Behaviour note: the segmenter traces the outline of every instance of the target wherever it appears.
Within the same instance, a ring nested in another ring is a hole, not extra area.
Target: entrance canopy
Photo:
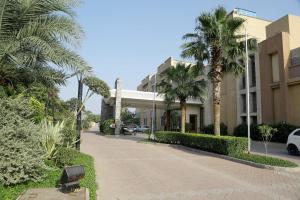
[[[153,108],[154,101],[156,109],[165,109],[166,107],[164,100],[164,95],[152,92],[148,92],[131,90],[123,90],[121,86],[121,80],[117,79],[115,83],[115,89],[110,90],[110,97],[103,99],[102,103],[101,112],[101,119],[105,119],[106,117],[111,115],[114,119],[115,123],[115,133],[116,135],[120,133],[121,123],[121,111],[122,107],[143,108]],[[187,99],[187,105],[201,105],[204,103],[197,99]],[[180,101],[176,101],[171,105],[171,109],[175,109],[180,107],[179,102]]]
[[[159,109],[165,109],[166,107],[164,100],[164,95],[152,92],[147,92],[131,90],[121,90],[121,103],[122,107],[144,108],[152,108],[153,106],[153,101],[155,101],[156,108]],[[117,93],[116,94],[116,89],[109,90],[111,95],[109,98],[105,99],[105,102],[112,106],[116,105],[115,104],[116,97]],[[203,103],[198,99],[189,99],[187,102],[188,105],[200,105]],[[179,101],[176,101],[176,102],[172,104],[171,108],[180,108]]]

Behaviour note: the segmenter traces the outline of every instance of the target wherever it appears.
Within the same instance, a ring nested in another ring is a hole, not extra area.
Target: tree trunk
[[[221,83],[220,81],[216,81],[214,82],[213,83],[213,102],[214,120],[214,132],[216,136],[220,136],[220,112],[221,94]]]
[[[166,119],[166,130],[169,131],[171,130],[171,125],[170,127],[171,123],[170,124],[171,120],[171,110],[167,110]]]
[[[81,140],[80,142],[81,136],[81,119],[82,113],[80,107],[82,102],[83,86],[82,77],[80,77],[80,79],[78,81],[78,96],[77,113],[77,122],[76,124],[77,134],[76,149],[79,150],[80,150],[80,144]]]
[[[185,101],[180,103],[181,109],[181,133],[185,133],[186,118],[186,103]]]

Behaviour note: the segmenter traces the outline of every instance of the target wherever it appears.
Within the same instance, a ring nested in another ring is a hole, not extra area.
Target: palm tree
[[[201,68],[196,65],[187,65],[179,63],[174,67],[172,67],[166,70],[165,75],[166,75],[165,79],[161,81],[158,85],[158,90],[160,94],[164,94],[166,102],[170,102],[170,101],[174,102],[178,99],[180,103],[181,115],[181,132],[183,133],[185,132],[186,114],[186,105],[188,98],[200,98],[202,101],[206,91],[206,84],[203,79],[199,79],[199,75],[201,74]]]
[[[9,80],[9,77],[2,73],[8,71],[29,70],[38,66],[40,70],[50,68],[55,69],[49,66],[55,65],[63,68],[75,70],[90,69],[89,65],[71,48],[77,48],[83,35],[82,29],[75,21],[75,15],[73,10],[78,4],[78,0],[62,0],[58,1],[40,0],[2,0],[0,3],[0,66],[5,69],[0,75],[0,80],[3,79]]]
[[[244,35],[237,34],[242,27],[245,19],[233,17],[229,15],[224,7],[219,7],[212,12],[204,13],[197,17],[197,24],[194,33],[190,33],[183,36],[183,40],[190,40],[181,46],[183,47],[182,57],[187,58],[187,57],[195,59],[199,65],[199,63],[207,62],[209,70],[208,77],[211,81],[213,86],[214,131],[216,136],[220,136],[220,114],[221,92],[221,86],[223,75],[228,72],[233,72],[237,74],[244,72],[244,66],[238,60],[243,54],[245,45],[242,41]],[[250,48],[254,49],[256,41],[252,39],[248,41]]]

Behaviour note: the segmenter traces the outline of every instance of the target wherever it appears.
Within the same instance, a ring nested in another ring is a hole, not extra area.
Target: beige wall
[[[265,30],[267,25],[268,25],[273,22],[268,20],[252,17],[251,17],[240,15],[233,13],[233,17],[238,17],[242,18],[246,20],[244,23],[244,27],[242,28],[241,29],[238,34],[245,34],[245,28],[247,28],[247,34],[249,34],[251,38],[252,37],[255,36],[253,37],[259,38],[257,39],[261,41],[264,40],[266,37],[266,32]]]
[[[236,76],[232,73],[228,73],[224,76],[221,88],[221,122],[222,122],[228,126],[228,132],[232,134],[234,129],[237,124],[237,93]]]
[[[296,84],[289,86],[289,93],[288,91],[289,98],[289,102],[291,106],[290,107],[290,122],[291,124],[300,125],[300,80],[298,80],[297,84]]]
[[[289,37],[290,43],[290,49],[292,50],[299,47],[300,41],[299,32],[300,34],[300,18],[299,16],[291,15],[287,15],[283,17],[282,17],[266,27],[266,31],[267,35],[268,38],[272,37],[281,32],[286,32],[290,34],[290,39]]]

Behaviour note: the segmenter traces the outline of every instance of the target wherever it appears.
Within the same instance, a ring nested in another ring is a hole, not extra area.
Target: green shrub
[[[12,186],[4,186],[0,184],[0,200],[10,200],[17,199],[20,194],[26,190],[30,188],[42,188],[57,187],[57,183],[59,182],[62,171],[62,169],[57,167],[53,165],[51,161],[46,162],[51,166],[52,170],[44,170],[44,179],[39,182],[33,182],[31,181],[24,183]],[[96,200],[96,191],[97,187],[96,183],[95,176],[94,162],[92,157],[74,150],[75,156],[73,161],[75,165],[83,165],[85,169],[85,176],[80,182],[80,186],[89,188],[90,194],[90,200]]]
[[[251,162],[263,164],[272,166],[285,167],[297,167],[298,165],[290,161],[277,158],[267,156],[263,155],[250,154],[246,153],[241,153],[243,154],[237,154],[233,156],[233,157],[244,160],[251,161]]]
[[[30,109],[33,111],[33,119],[36,123],[40,123],[45,117],[44,113],[45,111],[45,105],[39,101],[34,97],[30,97],[29,102]]]
[[[272,127],[277,129],[277,133],[276,131],[273,136],[271,141],[275,142],[286,143],[287,141],[287,139],[290,133],[297,128],[299,128],[299,126],[292,125],[287,123],[282,122],[280,123],[279,123],[272,125]]]
[[[77,131],[76,131],[74,122],[71,120],[67,120],[65,124],[65,125],[61,131],[62,137],[62,144],[64,147],[68,147],[71,148],[75,147],[75,144],[77,140]]]
[[[29,181],[39,181],[42,177],[42,172],[45,167],[43,160],[43,157],[45,153],[40,144],[41,142],[39,135],[39,127],[30,120],[31,112],[27,107],[21,108],[20,105],[24,105],[24,102],[17,99],[0,99],[0,184],[11,185]]]
[[[82,120],[82,124],[80,125],[82,125],[82,129],[85,130],[89,129],[91,126],[91,121],[84,119],[86,120]]]
[[[100,123],[100,132],[102,132],[102,133],[111,135],[114,134],[114,129],[109,126],[114,123],[114,120],[113,119],[109,119],[107,120],[106,120]]]
[[[61,147],[59,148],[58,148],[56,156],[54,159],[56,166],[63,168],[65,166],[69,166],[74,164],[74,160],[77,152],[75,149],[69,148]]]
[[[247,124],[244,123],[239,125],[234,129],[234,134],[232,135],[239,137],[247,137],[248,135],[248,128]],[[256,140],[262,140],[261,135],[258,128],[258,125],[254,124],[253,125],[252,123],[250,127],[251,139]]]
[[[271,142],[275,142],[286,143],[287,141],[288,135],[294,130],[299,127],[289,124],[281,122],[276,124],[270,125],[272,128],[276,128],[277,130],[276,134],[275,132],[271,140]],[[241,124],[237,126],[234,131],[234,135],[240,137],[247,137],[247,125],[245,124]],[[260,125],[256,125],[252,124],[250,128],[251,130],[251,139],[255,140],[262,141],[262,137],[259,131],[258,126]]]
[[[204,134],[192,134],[173,132],[156,132],[155,135],[156,141],[163,143],[176,144],[180,144],[186,146],[195,148],[220,154],[229,155],[231,155],[245,152],[247,148],[247,140],[244,138],[235,137],[229,136],[220,136],[218,137],[210,135]]]
[[[214,134],[214,124],[210,124],[210,125],[205,126],[202,131],[204,132],[202,133],[209,134]],[[220,124],[220,129],[221,135],[228,135],[228,127],[223,123]]]
[[[55,158],[59,146],[63,144],[62,131],[64,126],[64,122],[57,122],[55,125],[54,123],[50,121],[44,120],[41,124],[41,137],[42,145],[44,148],[46,152],[46,157],[47,159],[51,159]]]

